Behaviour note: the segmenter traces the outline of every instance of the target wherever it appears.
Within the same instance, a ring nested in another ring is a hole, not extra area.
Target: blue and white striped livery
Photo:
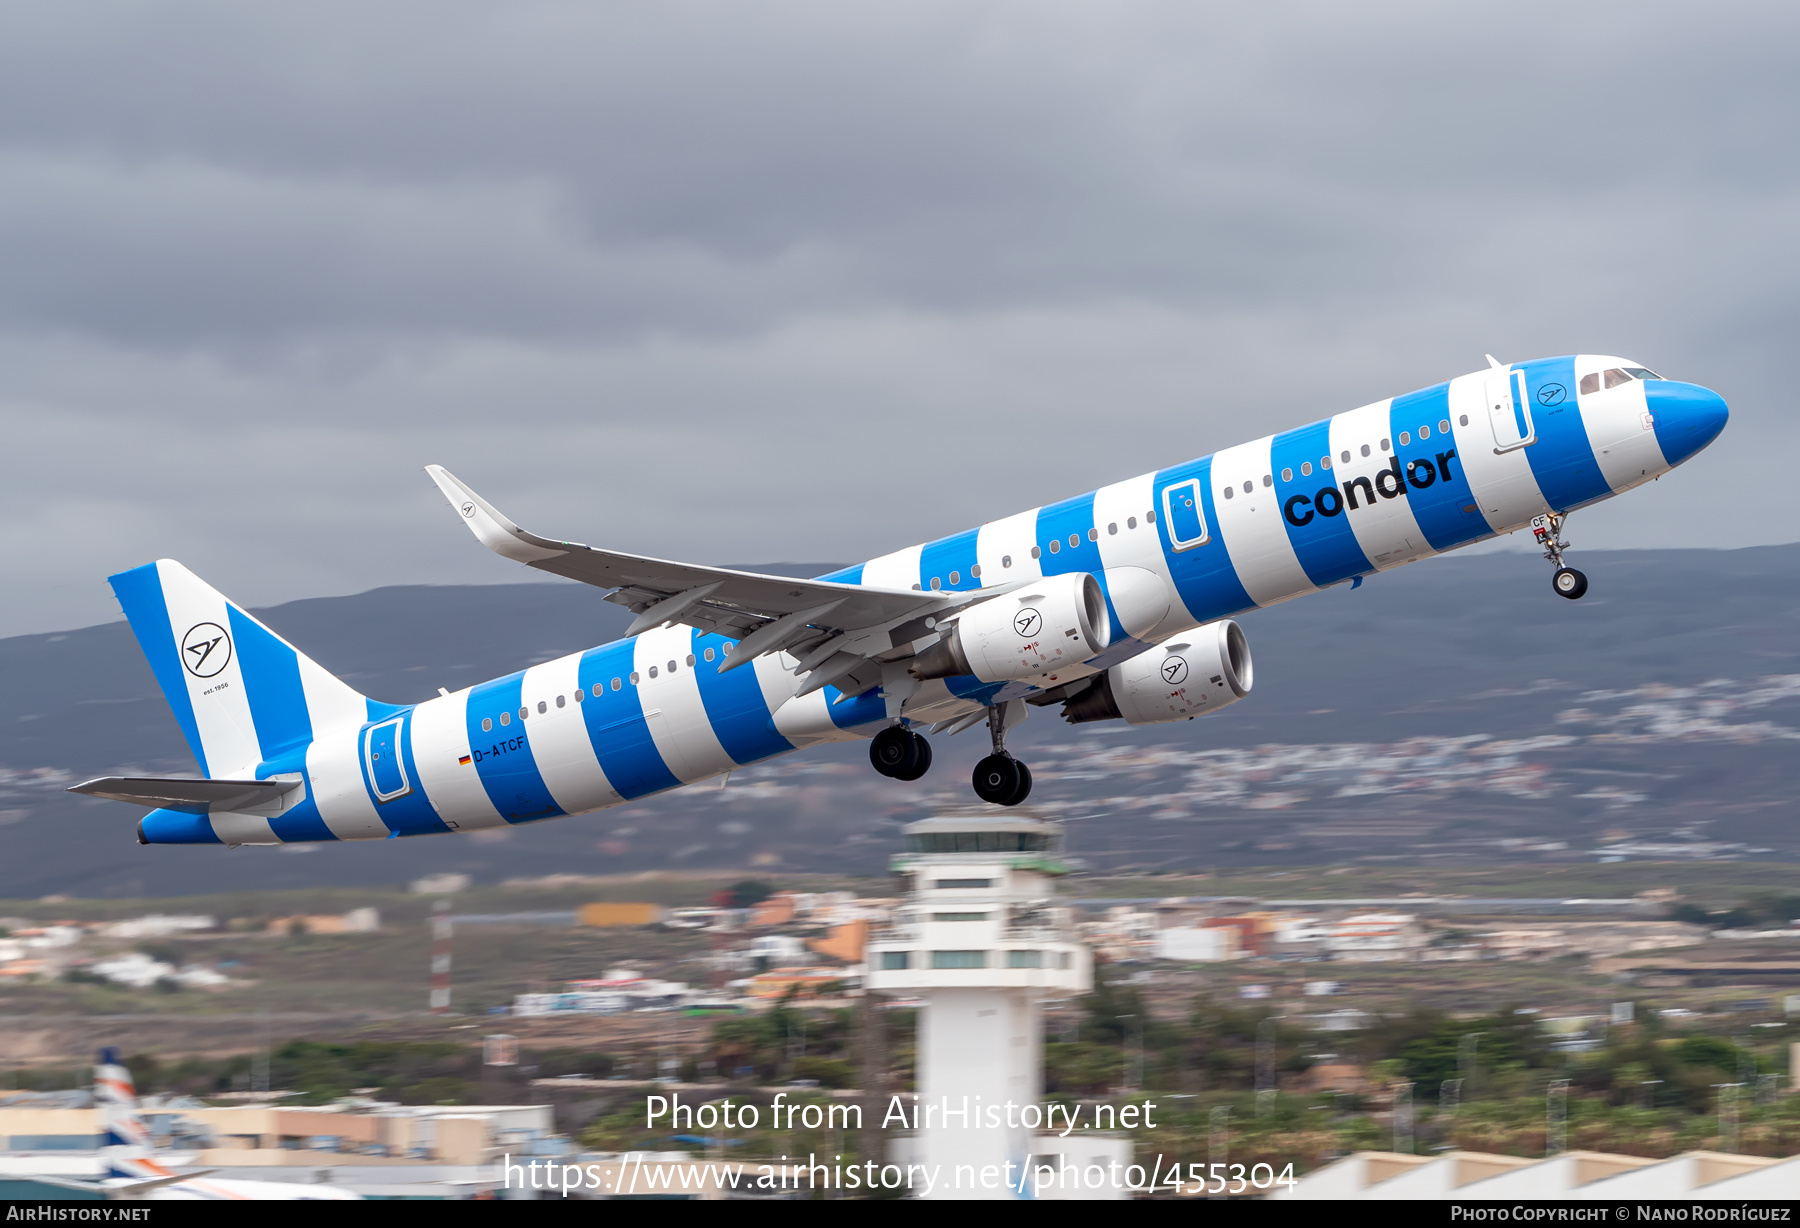
[[[442,468],[428,471],[481,542],[522,564],[596,585],[639,615],[624,639],[414,705],[394,706],[361,696],[176,563],[164,560],[110,578],[115,591],[201,766],[205,779],[103,778],[77,790],[154,807],[138,826],[143,843],[269,844],[410,836],[524,823],[606,808],[825,741],[867,737],[877,772],[910,781],[930,768],[929,733],[986,725],[994,747],[974,773],[978,796],[1015,805],[1031,790],[1030,770],[1005,751],[1005,733],[1035,707],[1059,702],[1068,721],[1123,719],[1133,724],[1189,719],[1240,700],[1252,687],[1250,651],[1233,616],[1529,526],[1555,566],[1554,591],[1577,599],[1588,581],[1563,563],[1562,519],[1570,512],[1659,477],[1713,441],[1729,416],[1720,396],[1612,356],[1578,355],[1490,368],[805,581],[678,563],[544,538],[520,528]]]

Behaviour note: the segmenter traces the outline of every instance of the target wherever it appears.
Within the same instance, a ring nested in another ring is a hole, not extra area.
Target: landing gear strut
[[[1012,757],[1005,749],[1005,708],[1001,705],[989,706],[989,725],[993,748],[993,753],[979,761],[974,770],[972,781],[975,793],[984,801],[1002,806],[1015,806],[1026,800],[1032,789],[1032,776],[1028,766]]]
[[[1571,544],[1560,538],[1566,515],[1558,513],[1550,513],[1532,519],[1532,530],[1537,543],[1544,548],[1544,557],[1555,565],[1552,587],[1559,596],[1572,600],[1581,598],[1588,589],[1588,580],[1582,572],[1565,565],[1562,552]]]
[[[892,725],[880,731],[872,740],[870,750],[871,764],[880,775],[907,781],[919,779],[929,770],[932,760],[931,745],[924,737],[900,725]]]

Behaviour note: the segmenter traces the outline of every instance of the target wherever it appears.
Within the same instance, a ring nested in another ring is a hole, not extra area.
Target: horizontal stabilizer
[[[297,780],[218,780],[210,779],[101,777],[72,787],[66,791],[153,808],[167,808],[193,814],[226,813],[275,814],[284,809],[286,796],[303,785]]]

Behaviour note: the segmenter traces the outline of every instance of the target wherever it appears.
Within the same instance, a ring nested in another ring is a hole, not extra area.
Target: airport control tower
[[[903,1149],[909,1162],[940,1166],[943,1173],[1011,1164],[1015,1173],[1028,1156],[1068,1146],[1040,1138],[1043,1124],[1016,1115],[1014,1128],[978,1125],[977,1108],[1042,1105],[1042,999],[1086,993],[1092,986],[1091,954],[1077,939],[1069,911],[1054,900],[1055,881],[1069,871],[1061,860],[1061,824],[1026,813],[986,809],[917,821],[906,826],[907,851],[893,858],[893,869],[906,880],[908,895],[891,928],[874,933],[867,948],[865,986],[872,992],[922,999],[917,1045],[918,1105],[972,1110],[920,1128]],[[1030,1190],[965,1188],[939,1191],[937,1197],[1030,1197]]]

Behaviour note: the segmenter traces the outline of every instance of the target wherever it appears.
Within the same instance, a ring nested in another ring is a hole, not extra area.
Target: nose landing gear
[[[1560,537],[1567,516],[1557,513],[1549,513],[1534,518],[1531,525],[1536,542],[1544,548],[1544,557],[1556,566],[1552,581],[1553,589],[1559,596],[1572,600],[1581,598],[1588,589],[1588,580],[1582,572],[1565,565],[1562,553],[1571,545]]]
[[[872,765],[880,775],[905,781],[917,780],[929,770],[932,760],[931,745],[924,737],[902,726],[894,725],[881,730],[871,741],[870,756]]]
[[[1015,806],[1025,801],[1031,792],[1033,781],[1029,767],[1011,756],[1005,749],[1005,710],[1003,705],[992,705],[988,711],[993,753],[979,761],[974,770],[972,780],[974,791],[981,800],[1003,806]]]

